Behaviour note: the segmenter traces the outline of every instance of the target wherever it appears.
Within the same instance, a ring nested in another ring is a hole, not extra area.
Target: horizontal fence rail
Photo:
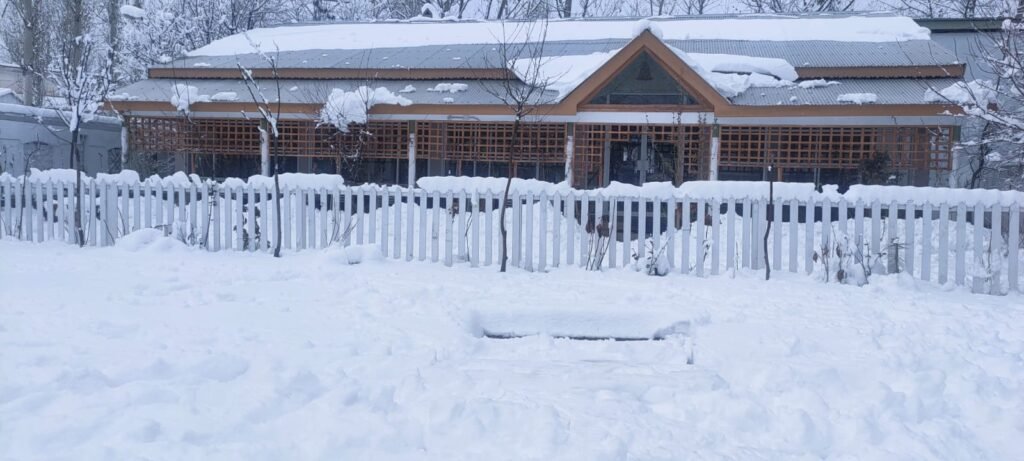
[[[82,185],[81,221],[86,245],[109,246],[128,233],[146,228],[157,229],[187,244],[213,251],[271,251],[278,240],[285,250],[306,250],[338,245],[374,245],[387,258],[485,266],[501,264],[500,213],[504,206],[510,265],[539,272],[557,266],[579,266],[592,270],[629,267],[655,274],[678,272],[700,276],[721,274],[738,268],[805,273],[839,281],[855,281],[871,274],[899,272],[926,281],[967,286],[976,291],[996,294],[1020,290],[1022,207],[979,203],[849,202],[823,199],[766,201],[763,197],[751,198],[608,196],[599,191],[576,190],[555,194],[513,192],[504,204],[500,193],[489,191],[438,192],[399,187],[347,186],[326,188],[282,187],[279,217],[273,187],[257,185],[135,183],[88,181]],[[53,240],[77,244],[75,182],[46,182],[0,177],[0,237],[39,242]]]

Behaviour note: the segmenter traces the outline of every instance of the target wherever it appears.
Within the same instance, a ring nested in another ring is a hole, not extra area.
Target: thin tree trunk
[[[505,221],[506,211],[513,174],[513,170],[515,154],[517,147],[517,140],[520,127],[520,118],[517,116],[513,124],[512,135],[510,142],[508,162],[508,175],[500,210],[499,219],[501,238],[501,250],[502,259],[500,267],[500,272],[506,272],[507,268],[508,254],[508,243],[507,230]]]
[[[78,150],[79,128],[75,127],[71,133],[71,162],[76,171],[75,209],[75,217],[74,221],[76,234],[79,246],[84,248],[85,242],[85,236],[82,224],[82,168],[80,154]]]
[[[774,168],[769,168],[769,200],[765,219],[767,219],[767,223],[766,230],[763,237],[763,255],[765,267],[765,281],[770,280],[771,267],[769,262],[768,251],[768,240],[772,225],[772,220],[771,216],[774,216],[774,208],[773,193],[774,177],[772,176]],[[808,217],[808,219],[812,219],[812,217]],[[790,219],[793,219],[792,214]]]
[[[272,141],[273,159],[274,167],[275,213],[275,224],[277,232],[275,239],[275,246],[273,255],[276,259],[280,257],[282,232],[281,207],[281,199],[278,169],[278,154],[277,150],[278,138],[276,135]]]

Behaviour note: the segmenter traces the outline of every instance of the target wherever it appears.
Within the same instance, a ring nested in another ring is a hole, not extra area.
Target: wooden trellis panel
[[[432,121],[417,123],[417,158],[438,160],[496,162],[507,161],[510,141],[512,136],[513,124],[509,122],[459,122]],[[521,125],[516,162],[543,163],[564,163],[566,125],[562,123],[525,123]]]
[[[950,127],[816,127],[782,126],[777,127],[751,126],[722,126],[721,131],[720,165],[731,167],[760,167],[766,165],[769,154],[773,155],[777,166],[804,168],[812,167],[854,169],[877,153],[886,153],[891,157],[894,168],[922,170],[926,169],[939,170],[949,169],[952,143]]]

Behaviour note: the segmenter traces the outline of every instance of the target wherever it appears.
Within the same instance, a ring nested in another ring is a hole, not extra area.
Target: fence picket
[[[485,211],[484,254],[484,266],[490,266],[493,262],[493,251],[494,231],[493,227],[494,207],[495,198],[493,192],[487,191],[485,199]]]
[[[377,243],[377,193],[378,189],[376,184],[369,187],[370,203],[370,208],[367,212],[367,220],[369,221],[367,225],[367,239],[370,244],[373,245]]]
[[[946,284],[948,280],[949,270],[948,266],[949,252],[949,205],[944,203],[940,206],[939,217],[938,257],[938,274],[937,279],[939,284]]]
[[[553,196],[553,204],[552,206],[554,222],[552,224],[553,239],[552,248],[552,266],[557,268],[560,264],[561,256],[560,254],[561,238],[561,222],[563,222],[565,214],[562,208],[562,200],[561,193],[557,192]]]
[[[478,192],[474,190],[472,197],[472,216],[470,230],[472,235],[471,240],[471,250],[470,259],[471,267],[478,267],[480,262],[480,234],[482,214],[480,197]],[[410,225],[410,233],[412,229]],[[408,240],[411,242],[411,238]]]
[[[711,235],[709,242],[711,249],[711,275],[718,275],[720,271],[720,205],[717,199],[711,200],[711,211],[710,215],[712,224],[711,229]]]
[[[799,258],[798,254],[799,228],[799,218],[798,220],[799,203],[796,199],[792,199],[789,203],[789,259],[788,270],[792,273],[798,273]]]
[[[804,226],[805,256],[804,261],[806,274],[811,274],[814,269],[814,255],[816,251],[815,244],[815,224],[816,206],[814,202],[808,201],[804,207]]]
[[[381,255],[386,259],[389,255],[389,241],[390,216],[388,207],[390,199],[390,191],[388,188],[384,188],[381,192],[381,238],[380,245]]]
[[[744,198],[742,201],[742,215],[740,247],[741,247],[741,267],[746,268],[751,268],[751,238],[752,232],[751,227],[752,219],[752,208],[750,199]]]
[[[521,267],[522,245],[521,235],[522,209],[522,199],[518,191],[514,191],[512,198],[512,222],[509,245],[510,249],[510,262],[513,267]]]
[[[707,238],[705,228],[706,212],[705,201],[703,198],[697,200],[697,214],[695,234],[697,239],[696,248],[695,275],[701,278],[704,274]]]
[[[894,200],[889,204],[887,221],[888,261],[886,273],[896,273],[900,270],[899,266],[900,242],[898,236],[898,231],[897,227],[898,221],[898,203]]]
[[[432,219],[431,226],[432,231],[431,248],[431,252],[430,257],[432,262],[439,262],[439,240],[441,236],[440,233],[440,211],[441,207],[440,200],[440,196],[439,192],[435,191],[432,198],[431,205],[431,215]]]
[[[419,200],[419,228],[420,232],[419,236],[417,258],[420,261],[425,261],[427,253],[427,243],[428,217],[427,213],[428,209],[428,203],[429,199],[426,191],[419,189],[416,194]]]
[[[454,240],[453,229],[454,220],[450,213],[453,211],[452,202],[453,204],[453,195],[451,191],[449,191],[446,196],[444,201],[445,207],[444,206],[445,224],[444,228],[445,232],[445,251],[444,264],[447,266],[452,266],[453,262],[453,244]]]
[[[580,195],[580,205],[581,211],[579,223],[580,223],[579,232],[580,236],[579,255],[579,266],[583,267],[587,264],[588,258],[588,249],[591,237],[588,231],[588,224],[590,224],[589,208],[590,200],[587,195]]]
[[[1008,234],[1009,238],[1008,244],[1009,250],[1008,266],[1007,271],[1008,283],[1008,287],[1011,292],[1015,290],[1020,290],[1019,275],[1019,270],[1020,260],[1019,255],[1020,247],[1020,224],[1022,207],[1018,204],[1012,204],[1009,208]]]
[[[647,199],[641,195],[637,200],[637,254],[640,256],[639,261],[643,261],[647,254]],[[656,256],[657,249],[652,248],[652,256]]]
[[[525,206],[523,211],[525,220],[524,229],[521,234],[523,238],[524,246],[524,253],[525,259],[523,268],[529,271],[533,271],[533,238],[534,234],[533,221],[533,211],[534,205],[532,192],[528,191],[525,198]]]
[[[457,198],[458,218],[458,233],[457,237],[458,245],[457,247],[458,251],[459,261],[468,261],[468,237],[467,216],[470,211],[467,201],[466,194],[466,190],[461,190]]]
[[[773,201],[772,210],[772,215],[771,219],[773,223],[772,233],[773,247],[772,262],[773,270],[781,271],[782,267],[782,203],[777,201]]]
[[[407,188],[405,209],[406,211],[406,236],[405,259],[407,261],[412,261],[414,257],[415,215],[416,208],[415,205],[415,189],[411,188]],[[338,203],[337,198],[335,198],[335,203]],[[335,197],[337,197],[337,192],[335,192]]]
[[[692,227],[691,212],[691,203],[688,197],[684,197],[682,201],[681,215],[682,221],[681,220],[682,233],[681,239],[680,271],[683,273],[689,273],[691,269],[690,264],[691,231]]]
[[[355,203],[354,206],[354,214],[351,219],[354,219],[354,230],[356,234],[356,243],[360,245],[364,244],[364,230],[365,226],[364,221],[364,210],[367,198],[365,193],[366,191],[365,187],[358,187],[354,196]]]
[[[574,257],[576,245],[574,238],[574,229],[576,225],[575,210],[576,210],[575,193],[570,191],[566,197],[564,214],[565,218],[566,232],[566,264],[571,267],[574,263]]]
[[[923,207],[922,224],[922,240],[920,276],[922,280],[927,281],[931,280],[932,233],[933,210],[931,202],[926,202]]]
[[[237,250],[246,251],[247,249],[246,227],[244,207],[245,205],[245,190],[240,186],[234,190],[235,234],[235,246]]]
[[[1001,293],[1001,281],[1002,271],[1001,256],[1003,252],[1002,225],[1002,207],[998,204],[993,204],[991,211],[991,216],[990,237],[991,241],[989,249],[990,269],[991,279],[990,283],[992,287],[989,291],[990,294],[996,294]]]
[[[628,267],[631,259],[632,243],[632,199],[628,197],[623,197],[623,215],[622,219],[624,228],[622,235],[622,244],[621,257],[623,267]],[[571,264],[571,260],[567,263]]]
[[[665,213],[664,218],[666,223],[665,232],[665,237],[667,241],[667,246],[666,250],[668,262],[669,270],[675,269],[676,265],[675,251],[676,233],[675,219],[676,211],[676,198],[670,198],[665,203]]]
[[[904,237],[905,270],[909,276],[913,276],[916,268],[915,261],[915,251],[914,246],[915,242],[916,220],[916,207],[913,202],[908,202],[905,207],[904,224],[905,239]]]
[[[395,188],[393,191],[393,200],[394,202],[392,210],[394,214],[393,219],[393,249],[392,254],[394,259],[402,259],[402,250],[401,246],[403,225],[402,220],[403,203],[402,198],[403,195],[401,189]]]
[[[44,240],[52,240],[54,236],[54,229],[55,225],[53,201],[54,187],[52,179],[50,179],[43,186],[43,199],[42,210],[44,214],[45,228]]]
[[[313,249],[317,248],[316,235],[317,237],[317,224],[316,220],[317,214],[315,206],[316,196],[316,190],[306,190],[303,192],[306,226],[306,248]]]
[[[660,224],[661,212],[660,207],[661,203],[659,198],[656,197],[651,200],[652,209],[651,218],[652,226],[651,224],[652,246],[656,254],[661,252],[662,247],[661,243]],[[672,256],[670,253],[666,255],[670,261]]]
[[[726,203],[726,271],[732,271],[736,269],[736,245],[735,238],[736,200],[730,196]]]
[[[543,273],[546,269],[547,263],[547,251],[548,221],[548,197],[546,192],[542,191],[539,200],[539,226],[538,255],[537,270]]]
[[[955,251],[956,249],[955,266],[955,283],[962,286],[965,282],[966,266],[966,204],[961,202],[957,206]]]
[[[221,188],[215,185],[212,189],[211,204],[211,208],[210,213],[212,217],[210,234],[208,234],[208,238],[212,237],[213,241],[213,251],[221,251],[221,245],[222,235],[221,218],[223,205],[223,201],[221,195]]]
[[[973,239],[973,252],[974,262],[976,266],[972,276],[972,292],[977,293],[981,293],[984,288],[984,278],[977,276],[983,266],[984,238],[985,227],[984,224],[985,209],[983,204],[979,202],[974,206],[972,219]]]

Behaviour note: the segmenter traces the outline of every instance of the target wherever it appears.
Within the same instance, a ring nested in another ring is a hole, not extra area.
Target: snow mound
[[[437,83],[434,87],[426,89],[429,92],[453,93],[463,92],[467,91],[468,85],[464,83]]]
[[[632,36],[636,37],[640,35],[645,31],[650,31],[652,35],[660,39],[664,38],[664,34],[660,26],[649,19],[643,19],[636,22],[632,31]]]
[[[586,55],[572,55],[536,58],[525,58],[512,61],[508,66],[523,82],[532,81],[535,77],[537,82],[546,84],[546,89],[558,92],[557,100],[560,100],[570,93],[612,57],[620,51],[618,49],[606,52],[597,52]]]
[[[435,177],[421,177],[416,183],[418,187],[428,192],[437,192],[441,193],[454,192],[489,192],[495,194],[503,194],[507,183],[507,178],[489,177],[470,177],[464,176],[454,177],[433,176]],[[516,192],[521,193],[532,193],[537,195],[541,193],[554,194],[560,192],[567,192],[571,189],[564,183],[553,183],[532,179],[513,178],[510,188],[510,193]]]
[[[549,308],[543,309],[482,310],[473,312],[466,323],[471,333],[478,337],[486,336],[495,337],[515,337],[541,335],[563,337],[593,339],[608,338],[631,339],[663,339],[668,336],[679,335],[684,336],[689,334],[689,322],[677,319],[667,319],[664,314],[646,315],[636,312],[589,312],[585,310]]]
[[[808,80],[802,81],[797,84],[800,88],[805,89],[820,88],[830,86],[839,85],[841,82],[832,81],[828,81],[824,79],[815,79],[813,80]]]
[[[412,93],[416,91],[416,89],[413,85],[409,84],[397,92],[402,93],[404,94],[407,93]]]
[[[986,107],[997,98],[998,94],[994,89],[993,83],[989,80],[982,80],[978,79],[970,82],[957,82],[939,91],[930,88],[925,91],[924,100],[927,102],[950,102],[963,105],[976,105],[982,107]]]
[[[132,252],[148,252],[165,253],[183,250],[188,248],[184,243],[169,236],[165,236],[163,231],[157,229],[149,228],[132,232],[120,238],[116,241],[115,246],[124,250]]]
[[[372,245],[348,245],[350,246],[336,245],[332,246],[325,250],[325,257],[329,263],[339,265],[354,265],[368,262],[383,261],[384,257],[378,246]]]
[[[405,106],[412,104],[411,100],[393,93],[383,86],[373,89],[366,86],[361,86],[352,92],[334,88],[320,112],[320,121],[332,124],[342,132],[347,132],[349,124],[364,124],[367,120],[367,113],[376,104],[394,104]]]
[[[743,55],[719,54],[687,53],[690,58],[697,63],[705,70],[710,72],[760,74],[769,75],[790,82],[795,81],[798,77],[796,69],[788,62],[782,59],[747,56]]]
[[[869,104],[877,102],[877,95],[873,93],[847,93],[837,96],[837,101],[840,102],[850,103],[860,105],[865,104]]]
[[[278,175],[279,183],[281,187],[291,187],[321,189],[331,189],[340,187],[345,184],[344,179],[341,175],[329,174],[293,173],[282,173]],[[244,183],[258,187],[274,188],[274,176],[252,175]]]
[[[169,102],[180,112],[188,113],[192,104],[203,102],[210,102],[210,95],[200,94],[197,87],[180,83],[176,83],[172,85],[172,93]]]
[[[238,97],[236,92],[218,92],[210,97],[211,101],[219,101],[223,102],[230,101],[237,101]]]

